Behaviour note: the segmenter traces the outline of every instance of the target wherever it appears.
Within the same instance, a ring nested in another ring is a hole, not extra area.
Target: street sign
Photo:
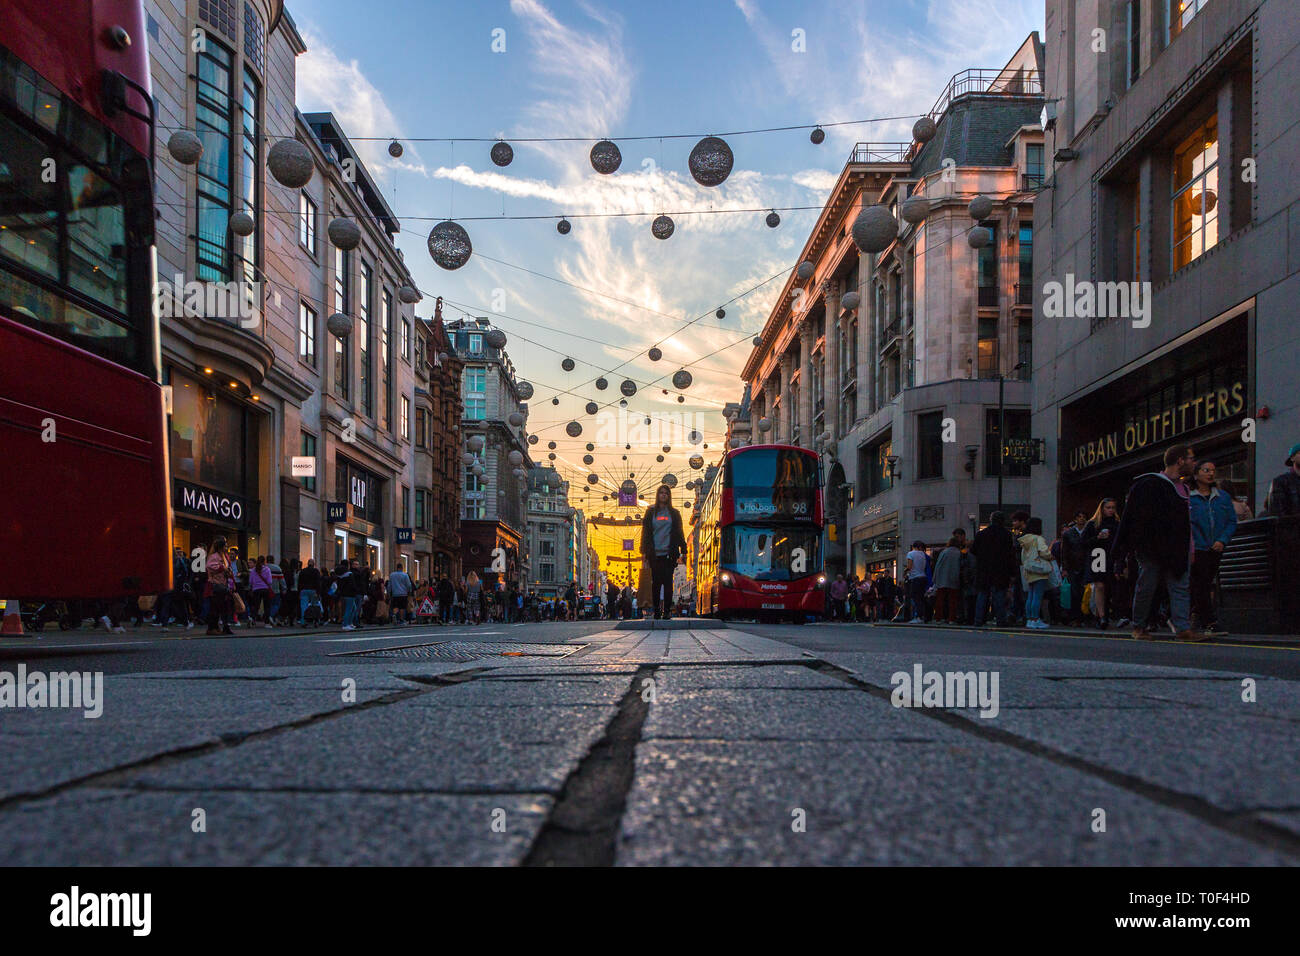
[[[420,606],[417,612],[417,617],[431,617],[435,615],[435,611],[434,606],[430,598],[426,597]]]
[[[396,533],[396,543],[400,544],[413,542],[413,529],[409,527],[398,527],[394,529]]]
[[[305,477],[312,478],[316,477],[316,458],[313,456],[293,456],[291,460],[291,465],[292,475],[296,477]]]
[[[327,502],[327,523],[347,522],[347,502]]]

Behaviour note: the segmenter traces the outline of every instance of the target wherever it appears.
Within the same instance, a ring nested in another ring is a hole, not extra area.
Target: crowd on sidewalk
[[[987,525],[968,541],[965,530],[956,528],[945,546],[931,549],[916,540],[906,555],[901,583],[884,573],[864,578],[837,576],[828,589],[828,618],[835,620],[1014,626],[1042,629],[1055,625],[1130,628],[1134,639],[1148,640],[1167,627],[1179,641],[1199,641],[1219,632],[1217,590],[1220,561],[1241,520],[1252,518],[1249,506],[1219,485],[1213,460],[1198,461],[1191,446],[1176,446],[1165,451],[1163,470],[1140,476],[1133,483],[1122,506],[1115,498],[1103,498],[1090,516],[1081,510],[1048,542],[1041,519],[1020,510],[1009,517],[994,511]],[[1265,515],[1300,515],[1300,444],[1296,444],[1287,456],[1286,470],[1271,483]]]

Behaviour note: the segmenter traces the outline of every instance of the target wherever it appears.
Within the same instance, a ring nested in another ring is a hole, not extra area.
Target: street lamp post
[[[1004,395],[1005,376],[999,371],[998,377],[999,383],[999,423],[998,434],[999,452],[998,459],[997,508],[999,512],[1003,510],[1003,479],[1005,468],[1005,418]],[[1020,362],[1013,367],[1012,371],[1017,373],[1026,363]]]

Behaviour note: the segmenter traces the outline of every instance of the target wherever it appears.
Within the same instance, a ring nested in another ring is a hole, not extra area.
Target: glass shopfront
[[[335,523],[333,531],[334,537],[333,560],[335,564],[348,560],[354,560],[374,570],[387,570],[384,564],[383,498],[384,494],[384,479],[360,465],[339,455],[335,467],[334,501],[343,504],[347,522]]]
[[[1243,441],[1243,421],[1254,407],[1254,386],[1248,361],[1247,334],[1250,311],[1238,316],[1062,409],[1059,472],[1058,516],[1063,523],[1078,509],[1091,516],[1104,496],[1123,501],[1132,482],[1140,474],[1162,470],[1164,450],[1177,443],[1190,444],[1199,460],[1214,460],[1220,484],[1236,496],[1244,496],[1253,510],[1254,443]]]

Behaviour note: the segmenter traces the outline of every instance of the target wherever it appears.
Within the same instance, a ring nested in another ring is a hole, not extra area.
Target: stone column
[[[878,317],[876,313],[876,292],[871,270],[871,259],[867,253],[859,253],[859,291],[862,296],[859,312],[858,353],[856,357],[858,392],[864,417],[872,414],[878,408],[877,395],[878,356],[877,337]]]
[[[781,377],[782,383],[781,409],[779,435],[781,442],[788,443],[792,438],[796,411],[791,390],[791,382],[795,366],[795,361],[788,349],[782,356],[781,361],[782,373]]]
[[[824,420],[827,428],[831,433],[832,441],[839,441],[841,428],[840,417],[841,393],[842,384],[840,373],[840,284],[834,280],[823,283],[823,290],[826,306],[827,319],[826,324],[826,408]]]
[[[774,440],[778,432],[779,425],[774,415],[774,406],[778,392],[779,384],[779,365],[764,384],[764,416],[769,418],[772,426],[771,430],[766,433],[756,432],[756,439],[760,442],[769,442]]]
[[[800,332],[800,365],[801,369],[799,403],[800,443],[807,448],[812,446],[814,435],[815,400],[814,393],[815,364],[813,355],[816,343],[815,338],[816,334],[810,311],[805,317]]]

